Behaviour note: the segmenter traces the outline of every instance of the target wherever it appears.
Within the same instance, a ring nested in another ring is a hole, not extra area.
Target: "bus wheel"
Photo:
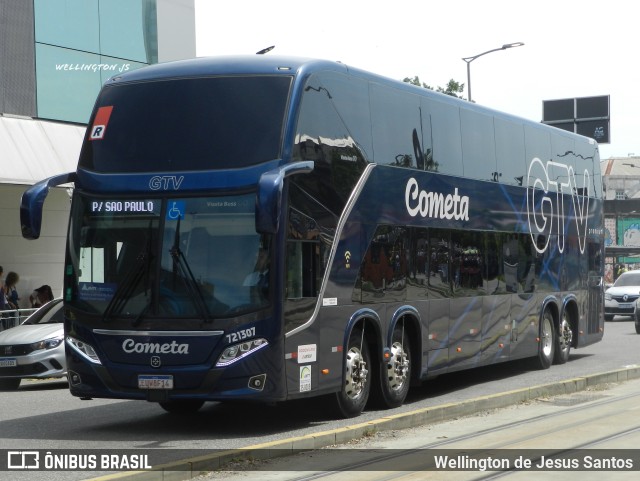
[[[161,402],[159,403],[162,408],[168,412],[174,414],[188,414],[197,412],[201,408],[205,401],[199,400],[175,400],[173,401]]]
[[[541,318],[538,347],[538,354],[536,358],[536,367],[543,369],[548,369],[551,365],[554,359],[555,343],[555,331],[552,313],[546,308]]]
[[[558,333],[555,337],[556,342],[555,345],[554,364],[563,364],[567,362],[569,358],[573,334],[569,320],[569,315],[565,309],[563,314]]]
[[[380,369],[379,384],[379,390],[375,391],[376,404],[384,408],[394,408],[402,405],[409,391],[411,375],[411,357],[410,346],[403,323],[395,327],[393,334],[391,350],[391,357],[388,361],[383,363]]]
[[[338,413],[343,417],[347,418],[359,415],[363,410],[368,400],[370,389],[370,377],[368,368],[370,365],[370,357],[368,347],[363,335],[363,331],[359,329],[353,331],[349,340],[347,352],[345,356],[345,372],[344,383],[341,390],[336,395],[336,405]]]

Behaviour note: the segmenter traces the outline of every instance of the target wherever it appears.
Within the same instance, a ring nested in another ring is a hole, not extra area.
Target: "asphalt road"
[[[138,401],[101,400],[83,401],[70,396],[64,382],[24,382],[16,392],[0,392],[1,417],[0,426],[0,449],[93,449],[98,450],[135,448],[172,449],[165,461],[171,461],[173,456],[189,457],[194,450],[231,449],[341,428],[387,416],[526,387],[551,383],[640,364],[638,350],[639,338],[631,321],[622,320],[606,323],[604,340],[597,344],[573,351],[569,363],[542,371],[532,370],[523,362],[514,362],[440,377],[412,390],[405,405],[400,408],[384,411],[367,411],[355,420],[332,420],[326,410],[326,399],[305,400],[270,406],[247,404],[207,403],[197,414],[177,417],[169,415],[155,404]],[[28,480],[87,479],[89,473],[60,473],[30,472]]]

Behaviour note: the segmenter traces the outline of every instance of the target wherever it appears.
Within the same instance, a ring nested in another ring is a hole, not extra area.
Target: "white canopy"
[[[80,150],[86,127],[77,125],[8,116],[0,116],[0,184],[32,184],[51,176],[76,170]]]

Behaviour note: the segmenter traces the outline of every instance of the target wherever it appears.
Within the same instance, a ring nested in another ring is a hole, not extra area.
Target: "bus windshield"
[[[109,85],[105,87],[97,101],[95,114],[90,123],[92,127],[80,155],[79,168],[105,173],[149,172],[154,171],[197,171],[215,168],[239,168],[279,158],[280,154],[282,130],[291,81],[291,76],[262,76],[209,77]]]
[[[254,194],[221,197],[157,199],[97,199],[76,195],[67,253],[74,274],[72,304],[83,311],[96,314],[103,313],[105,322],[115,318],[145,319],[151,317],[213,320],[263,308],[269,303],[269,238],[255,233]]]

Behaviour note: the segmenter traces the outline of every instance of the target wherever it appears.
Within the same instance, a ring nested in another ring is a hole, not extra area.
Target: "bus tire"
[[[554,357],[556,331],[554,325],[553,316],[549,309],[545,309],[542,316],[540,324],[539,332],[538,353],[535,359],[535,366],[540,369],[547,369],[552,365]]]
[[[565,308],[563,313],[558,332],[555,337],[555,343],[554,364],[563,364],[567,362],[570,356],[570,352],[573,338],[573,333],[571,326],[569,314]]]
[[[201,408],[204,403],[204,400],[196,400],[190,399],[188,400],[178,400],[163,402],[159,403],[162,408],[166,411],[173,414],[189,414],[197,412]]]
[[[344,375],[344,380],[343,385],[340,391],[336,393],[335,403],[338,414],[344,418],[348,418],[358,416],[364,409],[369,397],[371,381],[371,377],[369,369],[371,365],[371,358],[366,340],[361,329],[354,329],[350,336],[345,356]]]
[[[411,355],[410,344],[408,338],[408,333],[403,324],[397,324],[394,329],[392,339],[391,352],[392,356],[387,362],[383,361],[380,366],[378,379],[379,381],[377,388],[373,393],[375,404],[382,408],[393,408],[401,406],[406,398],[409,390],[411,378]]]

